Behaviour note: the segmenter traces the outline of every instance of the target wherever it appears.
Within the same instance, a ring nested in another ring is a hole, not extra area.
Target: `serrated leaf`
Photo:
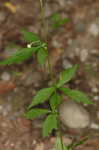
[[[46,61],[46,59],[48,55],[47,50],[46,50],[42,48],[40,49],[39,50],[37,54],[37,58],[40,65],[44,65]]]
[[[57,125],[58,124],[57,121],[57,116],[53,114],[50,115],[49,114],[43,125],[43,136],[45,137],[49,135],[52,131],[53,129],[57,129],[58,128]]]
[[[38,91],[37,95],[33,98],[32,102],[29,107],[30,108],[41,103],[46,102],[44,101],[49,100],[47,99],[51,96],[55,89],[55,87],[49,87],[51,88],[46,88],[42,89],[39,91]]]
[[[67,148],[64,143],[61,143],[61,138],[59,137],[56,138],[55,146],[55,150],[70,150],[68,149]]]
[[[17,52],[7,59],[1,62],[0,61],[0,65],[7,65],[14,64],[14,63],[18,64],[24,61],[25,60],[29,59],[29,58],[33,56],[31,55],[39,49],[39,47],[33,47],[31,48],[23,48],[22,50],[18,50]]]
[[[93,104],[93,103],[86,94],[82,92],[77,90],[73,90],[68,88],[60,88],[60,91],[61,89],[64,93],[75,101],[78,102],[82,102],[86,104]]]
[[[77,65],[74,66],[69,68],[63,71],[60,75],[60,79],[57,85],[58,88],[62,86],[66,83],[70,81],[74,76],[76,72],[77,68]]]
[[[22,33],[25,41],[26,40],[28,42],[33,42],[40,41],[40,39],[35,33],[29,32],[25,30],[22,30]]]
[[[53,110],[57,109],[59,105],[61,102],[61,96],[56,92],[51,96],[50,101],[50,105],[52,109]]]
[[[33,109],[32,109],[28,111],[25,115],[25,117],[29,119],[33,119],[45,114],[50,113],[50,110],[46,109],[42,109],[37,108]]]

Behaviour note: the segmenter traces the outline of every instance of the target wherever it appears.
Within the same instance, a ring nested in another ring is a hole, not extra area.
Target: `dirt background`
[[[88,105],[84,106],[89,112],[92,120],[92,124],[84,135],[90,134],[91,136],[86,144],[75,149],[78,150],[99,150],[99,0],[47,0],[47,4],[45,13],[48,26],[49,33],[48,38],[49,50],[51,58],[51,62],[57,77],[58,77],[60,71],[69,67],[75,64],[79,64],[80,66],[77,75],[68,85],[70,87],[75,89],[79,89],[83,91],[89,95],[94,103],[93,105]],[[27,107],[30,103],[32,98],[35,94],[37,90],[41,88],[51,84],[48,74],[41,69],[34,57],[20,65],[16,65],[8,66],[4,67],[0,66],[0,150],[53,150],[53,147],[55,140],[54,132],[49,138],[45,139],[42,138],[41,132],[43,117],[32,121],[26,119],[22,117]],[[10,0],[8,1],[4,0],[0,0],[0,60],[4,60],[13,54],[20,47],[26,47],[26,44],[22,37],[21,31],[24,27],[29,31],[34,32],[42,36],[43,32],[42,31],[40,9],[39,0]],[[70,19],[70,21],[57,29],[52,29],[50,17],[53,13],[60,13],[63,18],[65,17]],[[76,136],[73,131],[72,134],[68,129],[64,134],[63,138],[67,144],[72,142],[74,136]]]

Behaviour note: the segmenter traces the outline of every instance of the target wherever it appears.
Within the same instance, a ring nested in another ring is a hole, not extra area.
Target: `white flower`
[[[30,48],[31,48],[31,44],[27,44],[27,47]]]

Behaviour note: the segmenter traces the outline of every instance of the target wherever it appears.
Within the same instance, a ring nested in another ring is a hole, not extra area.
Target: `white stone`
[[[72,67],[72,65],[69,60],[65,58],[63,61],[63,68],[66,69]]]
[[[12,78],[11,77],[9,73],[7,72],[3,72],[1,75],[1,80],[8,81]]]
[[[99,129],[99,125],[93,122],[92,122],[90,126],[90,128],[95,129]]]
[[[94,23],[92,23],[89,28],[88,30],[90,34],[94,36],[98,36],[99,34],[99,25],[98,25]]]
[[[65,101],[60,105],[59,110],[60,118],[63,124],[70,128],[72,128],[79,129],[88,127],[90,123],[90,118],[89,114],[84,107],[83,107],[79,104],[78,104],[73,101],[68,101],[70,100],[66,101]]]
[[[92,89],[91,89],[93,93],[97,93],[99,91],[97,87],[92,87]]]
[[[82,49],[80,53],[80,59],[83,63],[84,62],[88,59],[88,50],[86,49]]]
[[[93,99],[96,101],[98,101],[99,100],[99,96],[97,94],[96,97],[95,95]]]
[[[44,150],[44,143],[42,142],[38,144],[37,145],[35,148],[35,150]]]

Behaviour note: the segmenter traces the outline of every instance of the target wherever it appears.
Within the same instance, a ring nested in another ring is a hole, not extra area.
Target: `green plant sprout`
[[[55,13],[51,16],[50,20],[51,18],[52,27],[56,29],[60,27],[66,23],[70,21],[70,19],[68,18],[62,18],[60,14],[59,13]]]
[[[54,129],[57,133],[57,137],[55,146],[55,150],[72,150],[79,145],[84,143],[87,139],[84,139],[82,140],[67,146],[64,143],[62,139],[62,135],[61,126],[60,128],[61,123],[59,117],[59,110],[58,112],[59,107],[63,100],[62,97],[63,95],[67,95],[69,97],[73,100],[79,103],[80,102],[87,104],[93,104],[91,100],[90,100],[88,96],[82,92],[78,90],[74,90],[69,88],[65,88],[64,85],[70,81],[75,75],[77,71],[78,67],[78,65],[74,65],[74,66],[64,70],[60,73],[59,78],[56,82],[55,82],[53,74],[53,69],[50,62],[48,51],[48,45],[46,41],[43,42],[40,38],[39,36],[34,33],[26,31],[27,30],[22,30],[22,32],[23,36],[27,43],[28,43],[26,48],[23,48],[19,50],[10,57],[7,59],[1,62],[0,61],[0,65],[4,65],[19,64],[23,62],[31,57],[33,57],[33,55],[36,55],[37,57],[38,63],[43,67],[47,59],[48,61],[48,67],[50,75],[51,75],[50,78],[52,80],[53,84],[49,87],[44,88],[39,90],[35,96],[33,98],[31,103],[28,108],[27,112],[25,113],[25,117],[29,119],[33,119],[38,117],[42,115],[46,115],[46,118],[43,124],[43,128],[42,131],[43,137],[47,137]],[[35,108],[33,107],[48,101],[50,106],[49,109]],[[44,24],[45,24],[44,13],[44,5],[42,1],[43,0],[40,0],[42,15],[42,19]],[[54,16],[52,19],[56,20],[56,25],[59,20],[60,20],[60,16],[58,15],[54,15]],[[54,27],[59,26],[68,20],[69,19],[65,19],[59,24]]]

